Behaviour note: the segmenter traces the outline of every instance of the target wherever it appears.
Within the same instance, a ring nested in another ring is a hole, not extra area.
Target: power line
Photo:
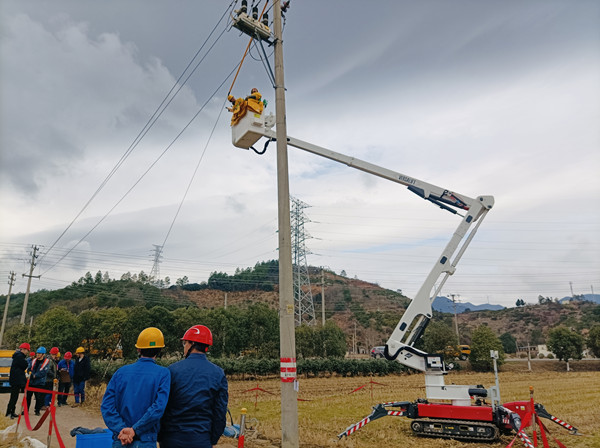
[[[236,0],[233,0],[194,56],[179,77],[175,82],[165,97],[151,116],[117,163],[111,170],[107,176],[78,213],[64,230],[52,244],[46,253],[40,260],[40,262],[44,259],[45,255],[51,251],[86,209],[135,149],[142,139],[153,126],[183,87],[220,38],[225,30],[221,34],[209,49],[206,55],[202,58],[175,92],[173,91],[189,68],[205,46],[223,18],[231,9]]]

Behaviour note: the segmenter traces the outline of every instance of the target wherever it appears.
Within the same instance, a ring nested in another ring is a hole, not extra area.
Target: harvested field
[[[320,378],[300,379],[299,399],[307,400],[298,403],[299,416],[300,446],[305,448],[322,447],[362,448],[384,446],[418,446],[422,448],[473,447],[481,444],[453,440],[424,438],[413,436],[409,427],[410,420],[402,417],[385,417],[369,424],[351,436],[338,441],[337,434],[369,414],[373,405],[390,401],[411,401],[424,396],[424,380],[422,374],[372,378]],[[552,435],[570,448],[583,448],[600,447],[600,413],[596,410],[600,399],[600,372],[564,372],[543,371],[539,372],[506,372],[500,374],[501,397],[503,402],[529,399],[529,385],[535,386],[535,402],[542,403],[551,414],[577,427],[585,436],[572,436],[565,430],[549,421],[547,425]],[[237,422],[241,407],[247,407],[249,417],[258,419],[257,439],[247,438],[246,446],[250,448],[280,446],[281,431],[280,424],[279,382],[275,379],[256,382],[230,381],[230,408]],[[493,374],[465,373],[448,374],[446,384],[482,384],[487,387],[494,384]],[[503,437],[499,442],[482,444],[488,448],[503,448],[511,441],[512,437]],[[261,391],[247,391],[258,386],[274,395]],[[524,446],[518,439],[514,447]],[[352,391],[365,384],[364,388],[356,392]]]
[[[410,420],[402,417],[385,417],[369,424],[351,436],[338,441],[337,434],[369,414],[373,405],[390,401],[412,401],[425,395],[423,374],[371,378],[359,377],[301,378],[299,396],[299,415],[300,447],[305,448],[329,447],[348,448],[398,447],[440,448],[471,447],[504,448],[511,441],[511,437],[503,437],[499,442],[483,444],[452,440],[415,437],[409,427]],[[547,410],[557,417],[577,427],[584,436],[576,437],[552,422],[546,422],[552,434],[570,448],[600,448],[600,414],[597,409],[600,398],[600,370],[584,371],[581,364],[575,372],[555,371],[556,363],[533,363],[533,373],[522,369],[516,372],[518,364],[507,363],[507,371],[500,373],[501,398],[503,402],[529,399],[529,385],[535,386],[535,401],[544,404]],[[280,405],[280,382],[275,379],[252,381],[229,380],[230,408],[235,422],[239,422],[240,408],[247,407],[249,423],[253,423],[257,431],[247,433],[246,448],[270,448],[281,446]],[[85,407],[59,409],[57,416],[61,433],[65,435],[75,426],[95,427],[104,426],[99,409],[104,386],[90,387]],[[494,375],[468,372],[456,372],[447,375],[446,384],[483,384],[486,388],[494,384]],[[217,446],[224,448],[238,446],[235,440],[223,437]],[[44,441],[46,429],[35,433],[25,433]],[[0,429],[15,422],[0,416]],[[75,448],[75,440],[66,436],[67,447]],[[5,407],[9,395],[1,394],[0,404]],[[518,439],[513,447],[524,447]],[[366,386],[353,393],[360,386]]]

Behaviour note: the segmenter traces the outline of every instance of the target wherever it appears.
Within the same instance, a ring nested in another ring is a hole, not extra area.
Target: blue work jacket
[[[45,386],[47,374],[50,366],[50,360],[46,358],[42,358],[41,360],[34,358],[32,362],[30,370],[31,373],[29,385],[34,386]]]
[[[68,371],[72,383],[72,381],[74,374],[74,369],[75,361],[71,359],[67,360],[63,359],[58,363],[57,370],[58,373],[62,370],[64,370]],[[59,374],[57,373],[57,377]]]
[[[168,369],[157,365],[153,358],[141,358],[135,363],[122,367],[115,372],[108,385],[101,406],[101,410],[104,421],[109,429],[113,432],[113,440],[118,440],[118,435],[123,428],[129,427],[133,428],[136,434],[136,438],[143,442],[156,442],[162,416],[169,397],[170,383],[170,374]]]
[[[161,423],[161,430],[159,441],[166,446],[177,446],[176,441],[188,440],[184,446],[191,448],[210,446],[204,442],[210,440],[210,445],[216,445],[223,432],[226,425],[226,416],[228,400],[228,384],[223,370],[209,361],[204,353],[192,353],[185,359],[169,366],[171,374],[171,390],[167,407]]]

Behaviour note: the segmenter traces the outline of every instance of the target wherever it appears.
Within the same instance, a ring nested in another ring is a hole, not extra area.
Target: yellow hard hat
[[[85,351],[84,347],[81,347],[81,346],[77,348],[75,352],[77,354],[81,353],[85,353]]]
[[[161,348],[165,347],[163,333],[158,328],[150,327],[143,330],[139,335],[135,347],[139,349],[156,348]]]

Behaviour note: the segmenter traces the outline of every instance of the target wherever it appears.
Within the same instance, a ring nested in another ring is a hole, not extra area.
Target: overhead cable
[[[202,62],[220,38],[226,29],[225,28],[201,60],[197,64],[181,84],[180,82],[194,61],[203,49],[223,19],[230,10],[235,1],[233,0],[229,5],[208,36],[164,98],[152,115],[116,164],[82,208],[64,230],[41,257],[39,261],[41,263],[45,257],[57,244],[91,203],[113,176],[135,149],[142,139],[160,117]],[[179,84],[179,89],[175,89]]]

